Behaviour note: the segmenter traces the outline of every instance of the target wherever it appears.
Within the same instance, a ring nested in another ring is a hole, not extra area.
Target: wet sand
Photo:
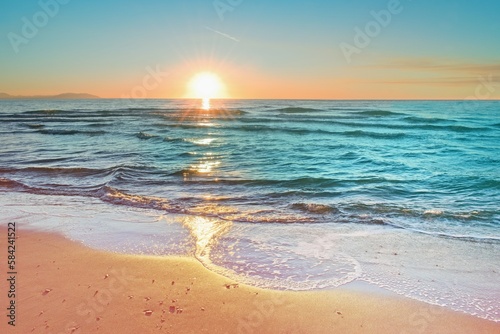
[[[7,326],[8,318],[3,316],[0,325],[0,333],[188,333],[404,333],[500,333],[500,324],[401,297],[342,289],[329,291],[289,292],[265,290],[240,284],[207,270],[193,258],[121,255],[94,250],[55,234],[18,229],[16,243],[17,296],[16,303],[16,327]],[[8,306],[6,279],[2,278],[1,293],[2,310]],[[0,249],[7,250],[6,223],[1,228]],[[2,275],[7,275],[5,263],[2,258]]]

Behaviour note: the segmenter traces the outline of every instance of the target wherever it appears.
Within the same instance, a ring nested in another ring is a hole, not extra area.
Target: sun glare
[[[224,86],[218,76],[212,73],[208,72],[203,72],[198,74],[192,78],[189,84],[189,92],[192,97],[202,99],[202,108],[207,110],[210,109],[210,99],[223,97]]]

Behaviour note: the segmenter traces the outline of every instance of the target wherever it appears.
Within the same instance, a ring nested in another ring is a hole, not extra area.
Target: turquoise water
[[[192,100],[93,100],[71,101],[13,100],[0,102],[0,191],[5,199],[27,194],[65,202],[68,198],[114,208],[118,214],[126,210],[136,210],[166,217],[189,232],[184,251],[195,256],[210,269],[250,284],[279,289],[313,289],[330,288],[358,280],[363,280],[407,296],[450,307],[498,321],[500,254],[500,102],[428,101],[330,101],[252,100],[212,101],[212,110],[203,110]],[[126,234],[117,227],[113,232],[132,240],[144,232],[143,224],[128,222]],[[160,255],[172,253],[172,249],[161,247]],[[146,247],[140,251],[153,252]]]

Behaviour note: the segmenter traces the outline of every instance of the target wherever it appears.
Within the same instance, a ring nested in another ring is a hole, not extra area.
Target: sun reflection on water
[[[217,243],[218,239],[230,229],[232,225],[232,222],[218,219],[195,216],[187,216],[183,221],[184,226],[186,226],[195,240],[196,244],[195,255],[204,265],[211,266],[210,255],[211,248]]]
[[[203,98],[202,101],[202,109],[205,110],[210,110],[210,99],[208,98]]]
[[[220,161],[203,161],[195,165],[191,166],[192,170],[194,170],[198,173],[203,174],[207,174],[212,172],[216,167],[220,165]]]

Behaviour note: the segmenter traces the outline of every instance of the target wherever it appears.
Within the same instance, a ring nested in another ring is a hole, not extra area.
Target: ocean
[[[379,287],[390,292],[497,321],[500,317],[500,101],[359,101],[225,100],[211,101],[211,109],[205,110],[197,100],[100,100],[0,100],[0,201],[2,222],[15,221],[22,227],[60,232],[91,247],[123,253],[194,256],[208,269],[240,282],[267,288],[289,290],[330,289],[358,285]]]

